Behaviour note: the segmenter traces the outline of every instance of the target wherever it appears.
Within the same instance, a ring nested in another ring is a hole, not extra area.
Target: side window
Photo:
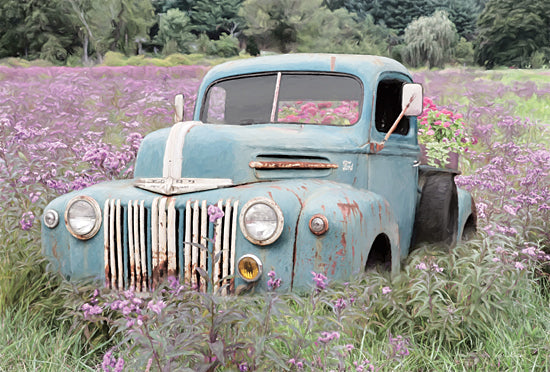
[[[225,123],[225,113],[226,91],[223,87],[213,87],[210,91],[208,96],[206,122],[216,124],[220,124]]]
[[[383,133],[387,133],[401,112],[402,89],[403,81],[393,79],[380,81],[377,89],[375,115],[375,124],[378,131]],[[405,115],[400,121],[394,133],[394,134],[407,135],[409,131],[409,119]]]

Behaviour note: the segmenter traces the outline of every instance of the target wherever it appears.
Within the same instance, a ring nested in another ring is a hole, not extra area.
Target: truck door
[[[374,154],[368,155],[368,189],[385,197],[395,213],[399,226],[401,258],[405,258],[408,253],[413,229],[417,195],[418,168],[416,163],[419,152],[416,134],[416,118],[403,116],[397,128],[389,138],[382,150]],[[372,142],[381,142],[401,112],[402,85],[411,82],[407,77],[396,73],[390,73],[380,77],[374,90],[375,96],[373,103],[373,114],[370,133]]]

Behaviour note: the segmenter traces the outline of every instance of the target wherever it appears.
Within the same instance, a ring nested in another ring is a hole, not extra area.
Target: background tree
[[[455,26],[448,18],[446,13],[440,10],[435,12],[431,17],[421,17],[414,21],[405,29],[404,38],[404,47],[402,53],[404,62],[414,67],[426,65],[430,68],[435,67],[444,67],[445,63],[450,61],[452,49],[458,40],[458,36]]]
[[[22,36],[22,26],[25,18],[24,3],[19,0],[5,0],[0,3],[0,58],[15,56],[24,56],[25,45],[25,41]]]
[[[392,34],[387,28],[374,24],[372,17],[368,16],[363,20],[356,20],[353,14],[342,8],[333,11],[323,7],[314,13],[312,17],[298,32],[298,43],[297,50],[301,52],[321,52],[344,53],[354,53],[388,55],[388,41]]]
[[[471,41],[475,33],[477,19],[483,9],[486,0],[402,0],[374,0],[370,1],[358,0],[342,0],[342,4],[349,12],[357,14],[360,19],[364,19],[367,15],[371,15],[377,24],[383,24],[395,30],[402,35],[406,27],[414,20],[422,16],[427,16],[432,14],[437,10],[443,10],[447,12],[449,18],[456,26],[459,35]]]
[[[55,63],[62,63],[77,44],[75,42],[74,28],[66,10],[66,3],[61,0],[53,0],[46,3],[39,0],[31,0],[20,2],[8,0],[0,3],[0,56],[18,56],[30,59],[43,58]]]
[[[528,0],[489,0],[479,19],[479,34],[475,44],[475,57],[478,64],[491,68],[497,65],[525,67],[530,66],[530,60],[534,57],[536,52],[544,53],[547,60],[550,56],[550,1]]]
[[[148,33],[149,29],[156,21],[154,13],[154,9],[150,0],[107,0],[111,2],[111,18],[113,25],[112,34],[113,43],[110,50],[120,50],[127,54],[136,54],[136,45],[137,47],[137,53],[140,55],[142,43],[148,39]]]
[[[186,12],[190,11],[195,1],[193,0],[151,0],[152,4],[154,8],[156,14],[165,13],[170,9],[177,9]]]
[[[435,10],[443,10],[447,12],[449,18],[456,27],[459,36],[463,37],[470,42],[474,39],[476,32],[478,19],[485,6],[486,0],[462,0],[458,1],[454,0],[430,0],[431,10],[430,8],[428,14],[432,14]]]
[[[160,14],[159,29],[156,39],[165,46],[165,54],[169,54],[175,52],[181,52],[186,53],[190,52],[190,43],[196,39],[194,35],[191,33],[192,27],[190,18],[185,12],[175,8],[173,8],[168,10],[165,14]],[[175,44],[173,46],[169,44]]]
[[[323,8],[322,4],[322,0],[303,1],[297,0],[244,0],[239,14],[247,21],[248,29],[244,31],[245,35],[252,37],[261,49],[276,49],[281,52],[285,53],[291,51],[295,46],[299,32],[314,16],[316,12]]]
[[[242,0],[198,0],[193,6],[190,16],[194,31],[199,34],[206,33],[210,39],[218,40],[221,34],[225,33],[231,36],[237,35],[244,26],[245,21],[239,14],[239,10],[241,6]]]

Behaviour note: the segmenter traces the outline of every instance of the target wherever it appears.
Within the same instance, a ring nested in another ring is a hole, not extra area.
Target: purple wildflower
[[[151,301],[149,301],[147,308],[160,315],[162,311],[166,306],[167,305],[163,302],[165,301],[160,300],[155,303],[152,299]]]
[[[321,273],[316,273],[312,271],[311,273],[313,276],[313,280],[315,283],[317,290],[324,290],[327,286],[327,277]]]
[[[213,223],[220,219],[224,216],[224,213],[218,206],[214,205],[210,205],[207,212],[209,217],[209,221],[212,223]]]
[[[249,368],[247,362],[243,362],[239,364],[239,368],[238,366],[240,372],[244,372],[249,371]]]
[[[390,287],[386,286],[387,287],[383,287],[382,290],[382,294],[386,295],[387,294],[391,293],[392,291]]]
[[[409,345],[409,339],[404,338],[400,335],[393,337],[389,333],[390,356],[390,358],[395,359],[400,359],[410,354],[408,347]]]
[[[84,314],[84,318],[86,319],[93,316],[93,315],[97,315],[101,314],[103,310],[100,306],[96,305],[91,305],[87,303],[86,303],[82,305],[82,310]]]
[[[276,274],[272,269],[268,274],[269,279],[268,280],[267,282],[268,290],[273,290],[273,291],[280,287],[281,283],[281,279],[280,278],[276,278]]]
[[[359,363],[356,361],[353,362],[354,365],[356,369],[356,372],[362,372],[369,371],[373,372],[375,370],[373,365],[371,364],[369,360],[365,359]]]
[[[319,337],[317,341],[325,344],[335,339],[337,339],[336,340],[340,338],[340,336],[339,332],[335,331],[333,332],[322,332],[320,337]]]
[[[28,211],[23,214],[21,219],[20,222],[21,228],[24,230],[30,230],[34,222],[35,218],[35,217],[32,211]]]
[[[339,299],[335,301],[334,307],[337,312],[339,312],[346,308],[347,304],[346,300],[343,298],[339,298]]]

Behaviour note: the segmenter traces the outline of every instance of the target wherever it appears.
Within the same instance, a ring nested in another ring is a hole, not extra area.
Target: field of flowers
[[[393,370],[550,370],[550,323],[548,267],[550,239],[550,72],[453,70],[415,72],[415,80],[424,84],[426,96],[439,108],[461,114],[469,134],[478,141],[461,157],[459,184],[474,193],[478,211],[479,237],[450,251],[434,246],[422,247],[411,254],[400,276],[391,280],[386,273],[370,272],[348,283],[328,283],[322,274],[312,273],[312,292],[307,296],[277,293],[277,273],[269,273],[270,292],[251,299],[223,298],[192,292],[172,280],[145,300],[130,293],[107,293],[85,283],[75,287],[47,271],[40,252],[40,215],[47,202],[62,193],[108,179],[130,177],[136,153],[143,135],[172,123],[174,94],[185,93],[187,116],[191,116],[197,85],[206,71],[202,66],[160,67],[14,68],[0,67],[0,247],[0,370],[186,370],[325,370],[354,371]]]

